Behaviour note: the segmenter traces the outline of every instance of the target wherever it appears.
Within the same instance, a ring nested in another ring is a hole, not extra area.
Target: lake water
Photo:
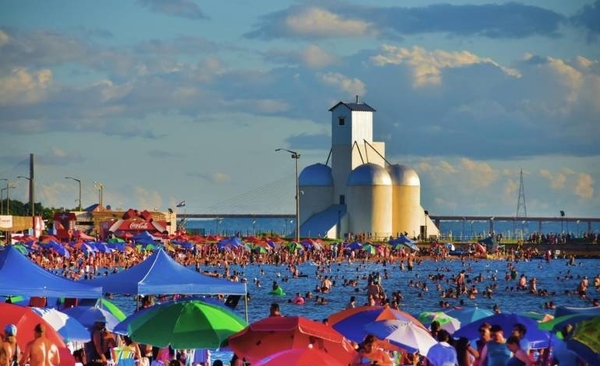
[[[404,297],[400,308],[416,316],[423,311],[438,311],[441,298],[435,283],[428,279],[430,275],[444,273],[447,279],[464,269],[468,271],[468,279],[480,274],[484,277],[484,281],[476,285],[480,294],[477,300],[469,300],[463,296],[464,306],[476,306],[489,310],[497,303],[503,312],[513,312],[518,313],[530,311],[554,313],[544,309],[544,302],[553,301],[556,306],[591,307],[590,301],[585,301],[574,295],[567,296],[563,293],[568,290],[574,293],[577,286],[583,276],[588,276],[591,285],[595,276],[600,275],[600,260],[594,259],[577,260],[576,266],[567,266],[567,260],[557,259],[547,263],[541,260],[523,261],[516,263],[519,276],[524,273],[528,279],[536,276],[538,290],[545,289],[557,295],[549,297],[542,297],[522,291],[505,291],[506,287],[516,287],[516,281],[505,281],[508,262],[500,260],[468,261],[464,267],[459,260],[439,262],[427,260],[415,266],[412,272],[399,270],[399,266],[357,262],[335,264],[328,273],[322,274],[332,276],[336,283],[332,291],[324,297],[330,302],[326,305],[318,305],[313,301],[307,301],[305,305],[294,305],[287,302],[298,292],[304,294],[309,291],[313,291],[319,283],[315,273],[318,267],[307,263],[300,266],[301,271],[309,277],[291,278],[286,266],[262,265],[251,265],[247,267],[232,266],[231,270],[241,272],[243,277],[248,279],[248,290],[251,296],[248,306],[250,323],[268,315],[270,303],[279,302],[283,315],[295,315],[307,317],[319,321],[331,314],[344,309],[351,295],[357,296],[357,305],[362,305],[367,301],[365,276],[372,272],[378,272],[383,276],[385,269],[389,274],[389,279],[383,279],[382,284],[388,295],[395,291],[401,291]],[[127,313],[133,312],[136,306],[131,298],[116,297],[115,302]],[[273,281],[277,281],[286,292],[286,296],[276,296],[268,294]],[[342,287],[343,278],[355,278],[360,277],[360,287]],[[483,298],[482,294],[485,286],[498,285],[491,300]],[[417,288],[408,285],[411,280],[415,282],[421,281],[427,283],[429,291],[425,292]],[[600,298],[600,292],[591,286],[588,292],[590,298]],[[244,317],[244,305],[241,301],[235,311]],[[442,299],[450,302],[451,307],[459,305],[459,299]],[[203,270],[223,272],[220,267],[203,267]],[[231,354],[219,353],[216,355],[228,360]],[[447,288],[454,285],[440,281],[442,287]],[[263,287],[257,287],[254,283],[255,278],[259,280]],[[288,283],[282,280],[285,276],[290,276]],[[496,282],[491,278],[496,275]]]

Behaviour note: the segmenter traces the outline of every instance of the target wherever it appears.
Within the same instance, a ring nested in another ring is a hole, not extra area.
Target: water
[[[295,221],[288,219],[250,218],[238,218],[195,220],[187,220],[186,229],[203,231],[207,235],[218,234],[224,236],[232,236],[238,234],[245,236],[263,233],[273,233],[284,237],[293,235],[295,228]],[[489,222],[479,221],[443,221],[440,225],[441,238],[450,241],[468,241],[480,237],[486,237],[489,233]],[[513,238],[522,239],[530,233],[538,231],[538,222],[532,222],[521,228],[512,222],[495,221],[494,229],[497,234],[502,234],[504,238]],[[542,226],[543,233],[570,233],[576,237],[581,237],[587,230],[587,224],[552,222],[544,222]],[[600,223],[592,223],[591,232],[600,233]]]
[[[289,282],[284,282],[283,277],[290,276],[286,266],[262,265],[251,265],[244,268],[237,266],[231,266],[231,270],[240,272],[248,281],[248,290],[251,296],[248,308],[250,323],[268,315],[269,307],[272,302],[278,302],[284,315],[304,316],[319,321],[336,312],[344,309],[351,295],[357,297],[357,305],[362,305],[367,301],[364,276],[372,272],[378,272],[383,275],[385,268],[389,272],[390,278],[381,282],[389,296],[393,291],[401,291],[404,297],[401,309],[417,316],[421,311],[439,311],[439,300],[448,301],[451,306],[459,306],[459,299],[441,299],[435,283],[427,277],[440,271],[448,278],[471,265],[467,280],[482,273],[484,281],[476,285],[479,291],[478,300],[469,300],[463,296],[464,306],[477,306],[484,309],[491,309],[496,303],[503,312],[511,312],[520,313],[530,311],[553,314],[553,310],[544,310],[544,302],[552,301],[558,306],[588,307],[592,304],[574,295],[564,295],[565,289],[574,292],[582,276],[588,276],[591,285],[595,276],[600,274],[600,259],[584,259],[577,261],[577,266],[567,266],[567,260],[557,259],[547,263],[541,260],[516,263],[519,276],[524,273],[529,279],[536,276],[539,290],[544,289],[557,294],[550,297],[542,297],[525,292],[505,291],[506,286],[516,287],[516,281],[506,281],[504,277],[507,270],[507,262],[499,260],[487,260],[468,262],[464,268],[458,260],[439,262],[427,260],[416,266],[412,272],[399,270],[399,266],[385,265],[374,263],[343,263],[334,265],[330,273],[324,273],[332,277],[337,282],[331,293],[324,295],[328,301],[328,305],[318,305],[313,301],[307,301],[305,305],[294,305],[287,302],[298,292],[303,294],[314,290],[319,283],[315,275],[318,267],[308,263],[300,265],[301,272],[309,277],[289,278]],[[133,312],[136,306],[131,298],[117,296],[114,301],[127,313]],[[277,281],[286,292],[286,296],[276,296],[268,294],[273,281]],[[481,295],[486,286],[495,284],[499,287],[495,291],[492,299],[484,299]],[[428,293],[407,285],[410,280],[427,282]],[[358,276],[360,280],[358,287],[342,287],[343,278],[354,278]],[[587,294],[591,298],[600,298],[600,292],[591,286]],[[244,317],[244,305],[241,301],[235,311]],[[202,266],[204,270],[223,272],[222,268]],[[218,357],[227,360],[232,356],[228,353],[216,353]],[[443,288],[447,288],[454,285],[446,282],[440,282]],[[257,287],[254,283],[255,278],[259,280],[263,287]],[[565,277],[568,270],[573,277]],[[492,280],[493,275],[497,276],[497,281]]]

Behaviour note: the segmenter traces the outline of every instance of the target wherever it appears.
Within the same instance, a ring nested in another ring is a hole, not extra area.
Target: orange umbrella
[[[278,366],[282,365],[291,366],[304,366],[308,365],[315,366],[346,366],[348,363],[343,363],[339,360],[321,351],[311,348],[297,348],[278,352],[265,358],[252,366]]]
[[[0,303],[0,325],[14,324],[17,328],[17,341],[21,349],[25,350],[27,344],[35,338],[34,333],[34,327],[38,324],[43,324],[46,328],[46,337],[58,347],[61,360],[60,364],[66,366],[75,365],[75,360],[68,348],[66,346],[58,332],[47,322],[39,315],[34,312],[30,308],[7,303]]]
[[[268,356],[281,351],[296,349],[306,349],[311,345],[315,349],[332,357],[346,364],[352,361],[356,355],[354,348],[346,338],[334,329],[322,323],[302,317],[268,317],[253,323],[243,330],[229,337],[228,342],[229,347],[241,358],[245,358],[253,364]]]

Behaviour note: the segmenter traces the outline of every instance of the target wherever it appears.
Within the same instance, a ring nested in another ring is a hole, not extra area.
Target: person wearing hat
[[[13,324],[7,324],[4,329],[4,335],[1,346],[0,351],[0,366],[8,366],[17,365],[21,353],[17,343],[16,334],[17,336],[17,327]]]
[[[23,366],[27,364],[31,366],[56,366],[60,365],[60,357],[57,345],[46,337],[46,326],[40,322],[34,328],[34,340],[28,343],[24,353],[20,360],[19,365]]]

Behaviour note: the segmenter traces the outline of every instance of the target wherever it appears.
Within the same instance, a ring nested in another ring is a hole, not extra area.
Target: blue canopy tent
[[[16,249],[10,245],[6,249],[0,252],[0,295],[20,295],[30,297],[63,297],[86,298],[98,298],[102,297],[102,289],[100,285],[93,285],[88,283],[72,281],[56,275],[52,274],[28,259]]]
[[[389,244],[393,246],[402,245],[416,251],[419,251],[419,249],[415,241],[414,241],[403,234],[402,234],[396,238],[389,241]]]
[[[105,292],[124,294],[223,294],[246,295],[246,284],[215,278],[199,273],[180,264],[173,259],[161,248],[157,250],[145,260],[137,265],[118,273],[103,277],[99,277],[85,282],[102,287]]]
[[[135,242],[135,243],[148,244],[158,244],[157,241],[161,239],[155,237],[148,232],[149,231],[145,231],[137,235],[132,238]]]

